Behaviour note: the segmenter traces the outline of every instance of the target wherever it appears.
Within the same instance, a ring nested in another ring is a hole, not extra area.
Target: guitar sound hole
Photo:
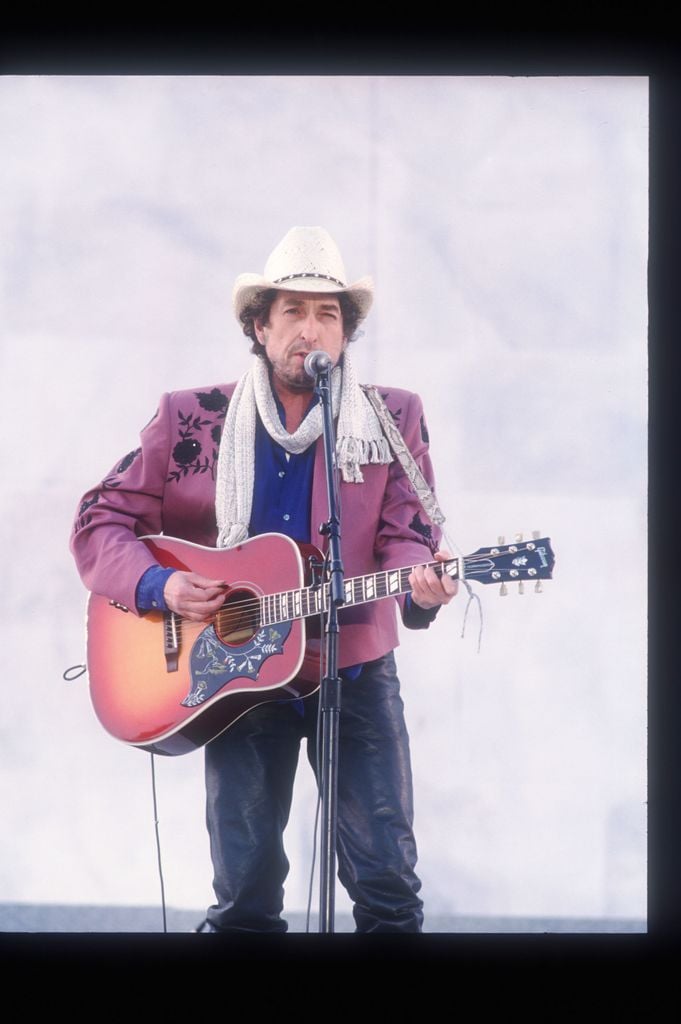
[[[246,589],[240,589],[230,592],[223,606],[218,613],[214,623],[216,632],[220,640],[227,645],[239,646],[253,637],[260,627],[260,605],[258,597],[253,592]]]

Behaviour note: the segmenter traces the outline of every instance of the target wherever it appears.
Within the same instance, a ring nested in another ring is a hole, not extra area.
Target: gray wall
[[[449,537],[466,553],[522,530],[550,534],[557,556],[556,576],[541,595],[507,596],[478,586],[484,624],[472,604],[462,640],[465,596],[443,612],[428,635],[404,635],[399,655],[413,749],[421,875],[431,913],[645,916],[645,680],[647,80],[640,78],[7,77],[0,79],[1,186],[2,510],[8,549],[4,561],[4,691],[0,775],[4,823],[0,852],[0,901],[151,903],[158,899],[148,756],[108,738],[90,710],[86,681],[62,682],[62,670],[84,658],[84,593],[66,546],[78,497],[132,447],[163,391],[235,379],[250,360],[230,309],[231,284],[240,271],[261,271],[270,249],[293,224],[323,224],[337,237],[351,277],[374,274],[377,302],[353,354],[364,379],[417,390],[424,398]],[[156,762],[167,901],[177,907],[201,907],[211,900],[211,869],[203,823],[202,758],[199,754]],[[305,907],[315,804],[311,776],[303,759],[287,841],[292,868],[286,897],[290,910]]]

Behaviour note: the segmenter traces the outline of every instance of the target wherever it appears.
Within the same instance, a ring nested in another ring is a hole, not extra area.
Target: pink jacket
[[[215,479],[220,433],[235,383],[214,387],[163,394],[158,410],[141,434],[139,447],[124,457],[101,483],[82,497],[71,536],[71,549],[86,588],[134,609],[136,588],[142,575],[156,560],[138,537],[162,533],[213,548],[216,542]],[[397,459],[392,464],[363,466],[363,484],[341,483],[343,567],[347,577],[428,562],[439,543],[439,531],[429,523]],[[399,645],[394,600],[387,599],[341,610],[339,667],[373,660]],[[405,390],[378,388],[426,479],[433,484],[426,429],[420,397]],[[317,440],[311,514],[312,530],[328,518],[322,439]],[[325,539],[312,537],[312,542],[324,550]]]

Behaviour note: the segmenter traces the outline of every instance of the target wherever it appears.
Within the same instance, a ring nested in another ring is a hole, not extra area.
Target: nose
[[[304,319],[300,327],[300,339],[310,343],[316,343],[318,336],[318,321],[313,311],[310,311]]]

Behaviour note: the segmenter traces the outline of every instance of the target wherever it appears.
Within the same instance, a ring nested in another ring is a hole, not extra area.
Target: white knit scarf
[[[323,429],[321,405],[317,404],[308,414],[294,433],[290,434],[281,422],[271,387],[268,367],[263,358],[255,358],[251,368],[239,381],[230,402],[220,446],[216,483],[216,515],[219,533],[217,547],[233,547],[247,538],[251,514],[254,484],[256,417],[258,413],[269,435],[288,452],[295,454],[305,451],[321,434]],[[392,454],[377,417],[357,381],[354,370],[346,352],[343,359],[343,367],[336,366],[331,375],[332,407],[337,416],[336,459],[345,482],[360,483],[364,480],[360,466],[370,463],[386,464],[392,461]]]

